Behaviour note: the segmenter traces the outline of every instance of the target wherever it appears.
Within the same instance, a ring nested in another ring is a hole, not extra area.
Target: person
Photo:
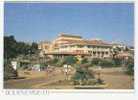
[[[67,81],[68,77],[68,65],[64,65],[64,70],[66,77],[65,77]]]

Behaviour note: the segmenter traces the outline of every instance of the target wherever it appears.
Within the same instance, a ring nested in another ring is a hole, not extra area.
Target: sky
[[[47,41],[51,41],[57,38],[58,34],[63,32],[66,33],[70,34],[79,35],[83,37],[85,39],[91,39],[96,38],[111,42],[122,42],[128,45],[134,45],[134,7],[133,3],[5,3],[4,8],[4,35],[14,35],[17,41],[33,42],[37,42],[46,40]]]

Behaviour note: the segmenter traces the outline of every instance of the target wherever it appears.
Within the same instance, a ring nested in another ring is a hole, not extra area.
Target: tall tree
[[[32,53],[36,53],[38,50],[38,44],[34,42],[33,42],[31,46],[31,51]]]
[[[14,58],[21,54],[23,55],[34,54],[37,52],[38,48],[38,44],[34,42],[31,44],[31,45],[24,42],[19,42],[15,40],[14,36],[4,36],[4,58],[9,59],[10,58]]]
[[[14,36],[5,36],[4,39],[4,58],[6,58],[7,59],[16,57],[17,53],[16,51],[17,43],[15,39],[14,40]]]

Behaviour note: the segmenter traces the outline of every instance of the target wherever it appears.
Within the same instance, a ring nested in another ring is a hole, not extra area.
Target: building
[[[40,51],[40,56],[42,56],[43,58],[44,54],[47,54],[45,53],[49,52],[49,48],[51,44],[49,41],[42,41],[44,42],[40,42],[38,46],[38,48]]]
[[[110,58],[112,54],[111,55],[112,51],[112,46],[111,44],[101,40],[96,39],[90,40],[83,39],[81,36],[71,35],[63,33],[61,33],[54,41],[50,42],[42,42],[39,44],[39,48],[41,51],[40,55],[48,55],[59,57],[63,57],[69,55],[79,56],[83,57],[84,56],[88,56],[92,58]]]
[[[112,43],[113,48],[119,48],[121,53],[122,52],[128,47],[124,44],[122,43],[121,43]]]

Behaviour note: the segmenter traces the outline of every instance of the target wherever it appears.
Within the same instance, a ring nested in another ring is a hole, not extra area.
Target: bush
[[[67,56],[66,58],[65,56],[64,63],[65,64],[71,65],[76,64],[76,63],[78,60],[76,57],[72,56]]]
[[[101,60],[102,59],[97,58],[93,58],[91,61],[91,65],[98,65]]]
[[[87,58],[83,58],[81,62],[81,64],[83,64],[88,63],[88,59]]]
[[[60,60],[56,63],[57,68],[58,67],[62,67],[64,64],[64,60],[62,59]]]
[[[87,85],[93,85],[97,84],[97,80],[95,79],[89,79],[87,83]]]
[[[127,74],[132,75],[134,75],[134,65],[132,64],[128,64],[127,69]]]
[[[104,81],[99,78],[97,80],[98,85],[99,84],[105,84],[102,82]]]
[[[40,68],[41,70],[45,70],[48,66],[48,64],[46,63],[41,63]]]
[[[80,82],[78,80],[74,80],[73,83],[75,85],[80,85]]]
[[[134,59],[129,59],[126,63],[127,70],[126,73],[130,75],[134,75]]]
[[[94,79],[94,76],[92,72],[91,74],[91,70],[90,72],[87,68],[83,67],[84,68],[80,67],[77,67],[76,70],[76,72],[74,76],[73,75],[73,80],[83,80]]]
[[[56,64],[58,61],[58,59],[56,58],[54,58],[51,63],[54,64]]]
[[[122,65],[122,60],[124,59],[119,58],[115,58],[113,59],[114,63],[114,66],[117,67]]]
[[[5,80],[15,78],[19,77],[18,76],[18,74],[16,70],[14,70],[9,61],[7,63],[5,60],[4,65],[4,78]]]
[[[114,61],[112,60],[104,59],[106,60],[101,60],[99,63],[100,66],[105,67],[110,67],[114,66]]]
[[[53,65],[53,66],[57,64],[59,60],[56,58],[54,58],[52,59],[47,62],[49,65]]]

